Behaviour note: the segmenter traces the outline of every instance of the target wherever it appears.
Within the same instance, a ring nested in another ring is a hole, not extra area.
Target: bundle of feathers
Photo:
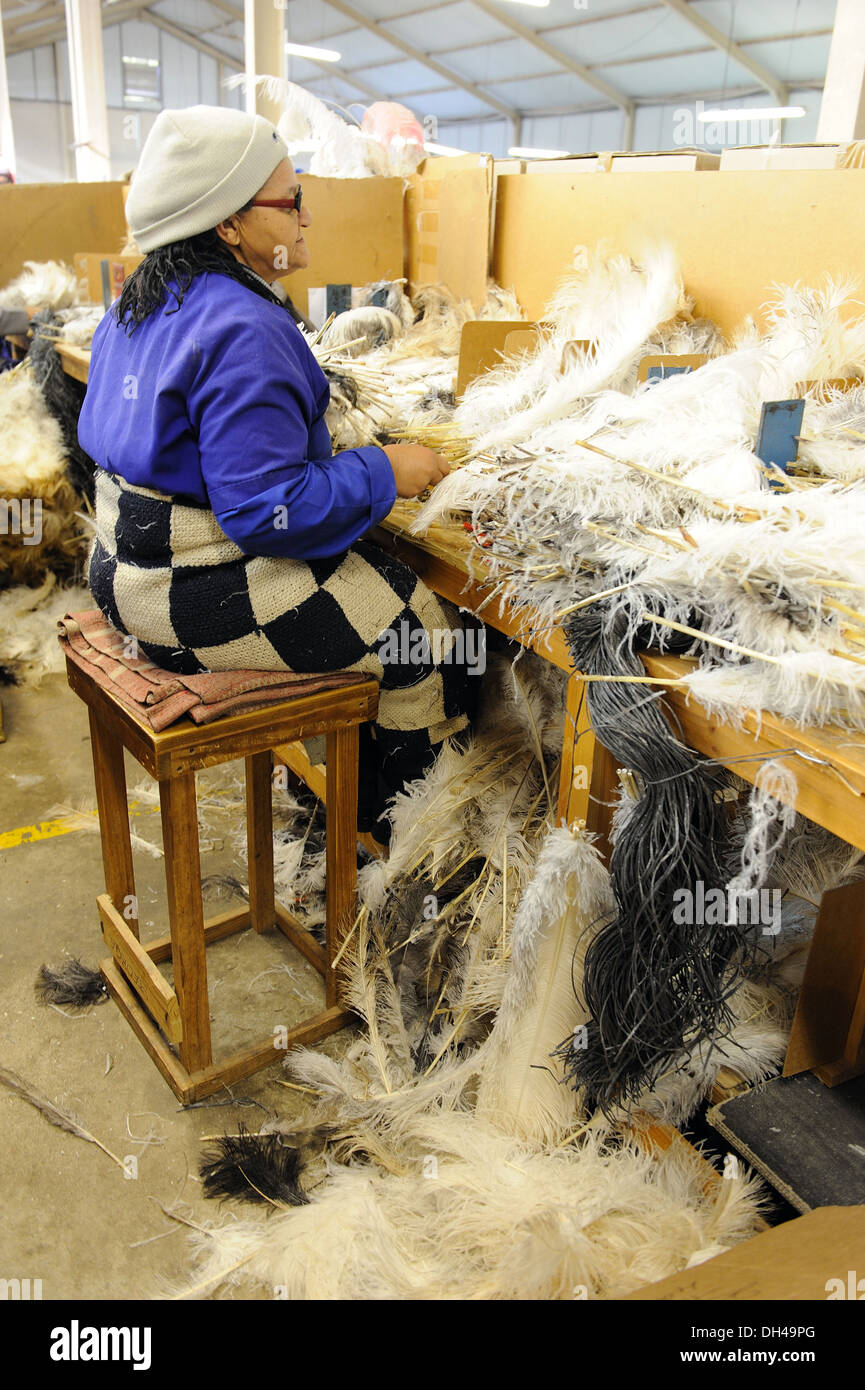
[[[605,373],[616,353],[599,330],[594,351],[553,381],[541,369],[561,336],[552,328],[533,357],[500,369],[469,389],[453,420],[461,451],[473,460],[443,481],[411,522],[417,532],[445,516],[466,517],[492,541],[486,552],[493,573],[539,627],[602,600],[606,628],[621,628],[630,647],[638,634],[663,647],[677,623],[695,635],[683,648],[701,660],[685,686],[726,719],[748,708],[771,711],[800,723],[836,722],[865,727],[865,618],[855,596],[865,588],[865,433],[860,430],[865,394],[807,388],[801,465],[772,477],[754,452],[763,401],[790,399],[805,385],[865,371],[865,318],[849,316],[851,286],[791,287],[777,293],[762,337],[752,328],[732,351],[716,355],[697,371],[626,389],[646,342],[648,318],[668,313],[675,294],[655,263],[631,334],[617,331],[637,349],[619,368],[624,382],[575,399],[569,374],[584,382],[596,368]],[[573,302],[562,323],[574,324],[584,298],[580,291]],[[608,265],[596,277],[609,285]]]
[[[4,442],[2,470],[0,474],[0,511],[4,523],[0,531],[0,585],[38,582],[49,572],[61,575],[72,575],[86,551],[86,537],[78,513],[83,498],[68,477],[63,431],[47,405],[29,357],[18,366],[0,376],[0,420]]]
[[[409,298],[403,290],[403,282],[379,282],[364,288],[363,306],[338,316],[312,347],[330,383],[331,399],[327,420],[335,449],[358,447],[374,439],[388,443],[450,422],[454,412],[454,399],[461,334],[464,324],[472,320],[518,320],[525,317],[513,295],[490,282],[484,303],[477,312],[469,300],[459,300],[443,285],[419,286]]]
[[[0,298],[5,306],[22,308],[39,306],[53,310],[67,309],[80,303],[80,290],[75,270],[64,263],[56,261],[38,262],[24,261],[24,270],[0,291]]]

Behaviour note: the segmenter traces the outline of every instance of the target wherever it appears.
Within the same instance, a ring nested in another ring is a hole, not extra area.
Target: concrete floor
[[[198,1172],[202,1136],[236,1132],[239,1121],[255,1131],[269,1115],[289,1116],[298,1110],[299,1096],[278,1083],[285,1074],[277,1065],[184,1112],[112,1000],[77,1013],[37,1003],[33,986],[40,966],[75,955],[93,967],[105,954],[94,898],[104,889],[99,836],[85,829],[0,848],[0,1064],[78,1118],[114,1155],[137,1157],[137,1178],[130,1178],[97,1148],[54,1127],[24,1101],[0,1087],[0,1278],[41,1279],[43,1299],[149,1299],[194,1278],[187,1229],[166,1217],[160,1207],[173,1207],[195,1222],[230,1220],[229,1209],[203,1197]],[[38,690],[0,689],[6,739],[0,746],[0,835],[41,822],[55,803],[95,809],[87,711],[60,676],[48,676]],[[207,949],[215,1056],[314,1012],[324,995],[319,977],[279,935],[244,932]],[[245,882],[245,864],[232,839],[243,826],[241,763],[232,763],[199,775],[203,876],[228,873]],[[168,931],[162,859],[134,852],[143,939]],[[143,800],[132,811],[132,831],[161,847],[159,811]],[[127,755],[127,779],[132,805],[138,784],[150,791],[155,785]],[[271,1298],[271,1290],[249,1288],[201,1296]],[[234,899],[224,891],[207,899],[206,916],[223,911]],[[333,1055],[345,1047],[345,1033],[317,1045]],[[230,1203],[239,1216],[251,1208]]]

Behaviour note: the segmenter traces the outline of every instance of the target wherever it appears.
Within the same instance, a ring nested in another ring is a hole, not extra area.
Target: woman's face
[[[304,202],[299,214],[292,208],[255,206],[242,213],[238,213],[218,224],[216,231],[238,259],[262,276],[268,283],[309,265],[309,252],[302,230],[310,225],[312,219]],[[267,181],[255,195],[256,199],[292,199],[298,190],[298,180],[291,161],[287,158],[279,163]]]

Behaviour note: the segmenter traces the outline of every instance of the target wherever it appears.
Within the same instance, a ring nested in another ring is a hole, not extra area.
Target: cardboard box
[[[399,279],[403,274],[403,180],[389,177],[345,178],[317,177],[305,174],[302,179],[305,202],[312,213],[312,223],[305,235],[310,254],[310,266],[279,277],[279,281],[301,313],[308,313],[308,289],[330,285],[363,285],[383,279]]]
[[[103,260],[108,260],[112,299],[116,299],[120,294],[125,279],[138,264],[145,258],[141,255],[123,255],[110,251],[103,252],[79,252],[74,255],[73,260],[82,293],[90,303],[103,304],[102,276],[101,265]]]
[[[722,152],[720,166],[722,171],[737,170],[824,169],[839,167],[848,147],[836,144],[787,144],[771,146],[763,145],[736,147]]]
[[[527,161],[527,173],[533,175],[555,173],[571,174],[604,172],[609,169],[613,157],[611,153],[588,153],[553,159],[535,159]]]
[[[612,156],[611,172],[678,171],[693,171],[716,170],[721,166],[721,156],[697,148],[688,150],[630,153],[622,153]]]
[[[89,183],[56,183],[3,185],[0,189],[0,287],[20,274],[25,260],[60,260],[72,266],[76,252],[99,248],[112,248],[105,253],[116,259],[128,232],[123,210],[122,185],[118,180]]]
[[[407,181],[405,201],[406,274],[412,291],[421,286],[438,282],[447,285],[458,299],[469,299],[478,309],[486,296],[494,225],[493,158],[486,154],[423,161],[417,173]],[[517,174],[503,176],[509,179],[523,177]]]

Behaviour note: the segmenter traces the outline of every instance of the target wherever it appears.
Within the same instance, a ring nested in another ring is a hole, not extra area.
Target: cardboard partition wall
[[[461,334],[456,390],[456,396],[460,398],[472,381],[500,363],[503,356],[507,355],[508,344],[513,336],[521,330],[531,330],[533,326],[525,324],[521,321],[477,320],[464,323]],[[536,336],[532,333],[533,344]]]
[[[129,185],[117,181],[92,183],[18,184],[0,186],[0,289],[21,272],[25,260],[61,260],[72,266],[77,252],[119,253],[127,234],[123,192]]]
[[[615,176],[503,175],[498,180],[492,275],[501,286],[513,290],[528,318],[539,320],[562,274],[572,266],[575,246],[606,246],[612,252],[641,256],[648,247],[670,243],[677,254],[686,287],[695,300],[697,313],[710,317],[728,335],[750,314],[760,323],[774,283],[820,284],[826,276],[861,276],[865,238],[865,168],[720,172],[618,172]]]
[[[443,283],[460,299],[469,299],[477,309],[485,299],[490,266],[493,180],[493,159],[485,154],[424,160],[408,183],[405,199],[406,274],[411,290],[433,283]]]
[[[403,276],[403,180],[396,178],[375,177],[359,179],[323,178],[303,175],[304,203],[312,213],[312,224],[303,232],[310,252],[310,267],[279,278],[296,305],[305,314],[308,309],[307,289],[332,284],[361,285],[381,279],[398,279]],[[295,221],[293,214],[286,219],[293,232]]]

